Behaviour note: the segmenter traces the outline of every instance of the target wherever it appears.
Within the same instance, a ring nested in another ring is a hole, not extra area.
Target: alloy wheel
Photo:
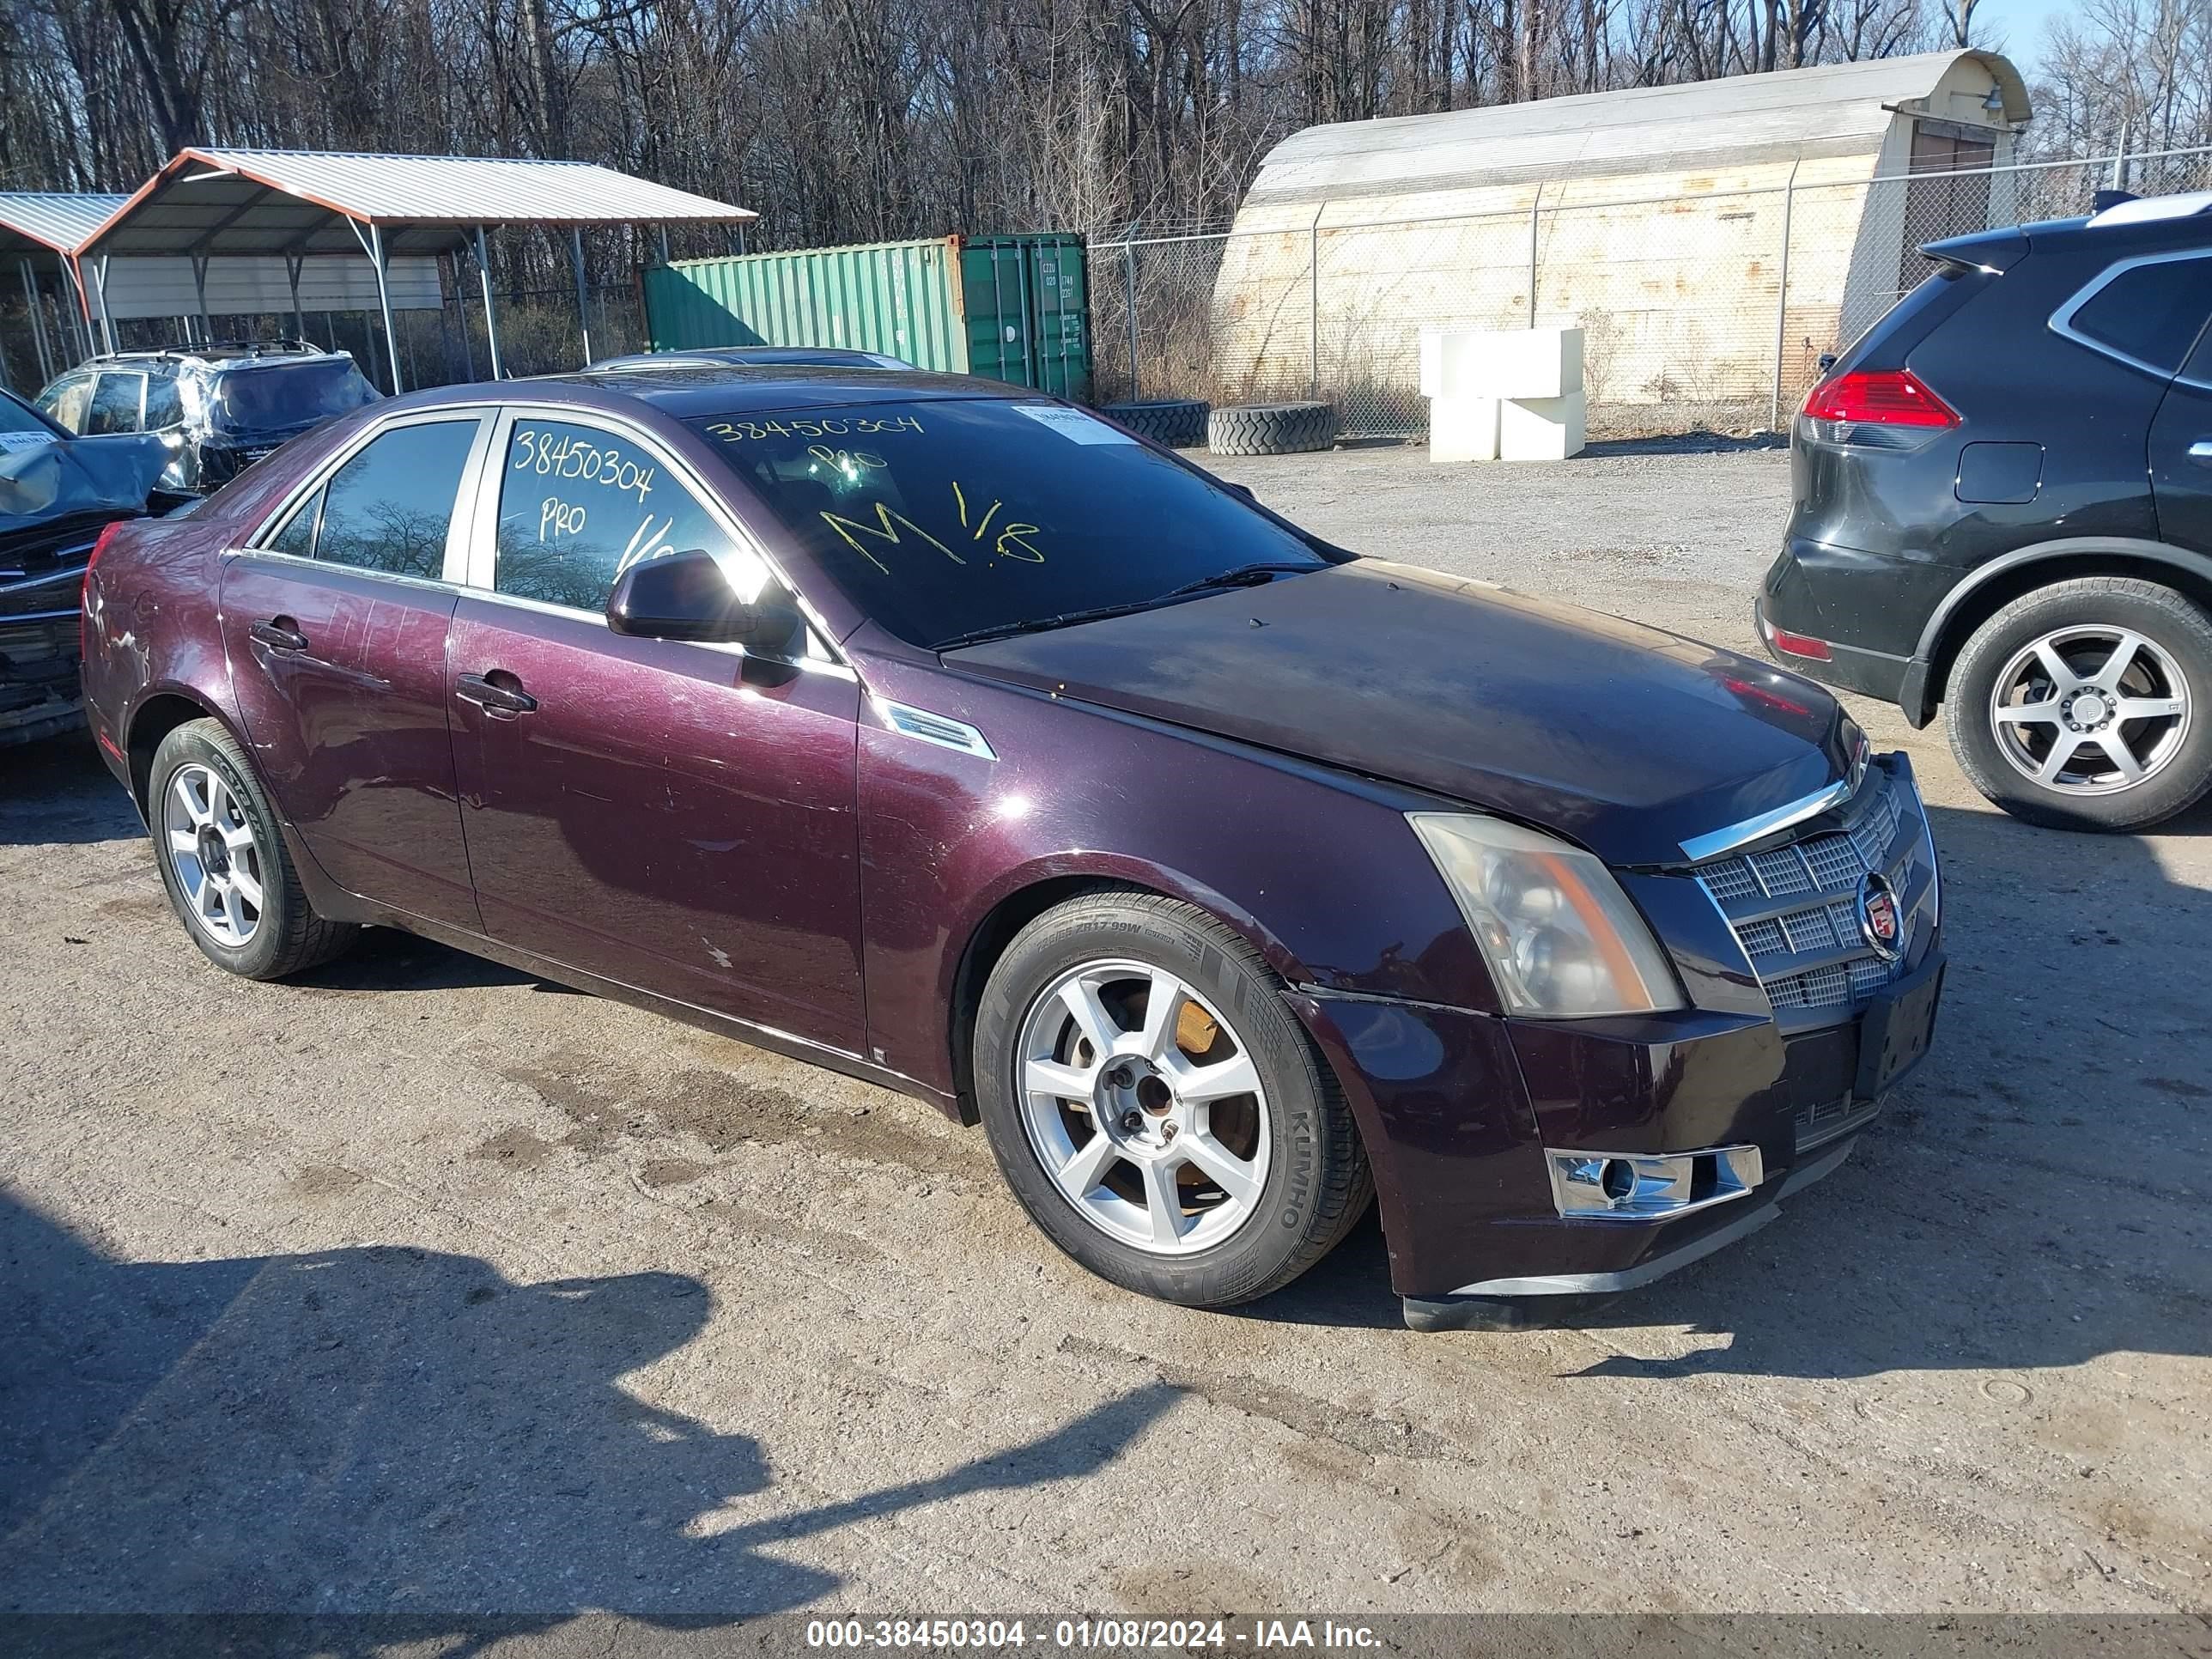
[[[2075,795],[2107,794],[2138,787],[2163,769],[2181,749],[2193,714],[2189,686],[2171,655],[2155,641],[2124,626],[2092,624],[2047,633],[2016,652],[1995,680],[1990,713],[1998,749],[2013,768],[2045,789]]]
[[[1168,970],[1135,961],[1100,959],[1060,974],[1035,999],[1024,1018],[1015,1056],[1015,1092],[1029,1139],[1045,1171],[1079,1213],[1104,1233],[1152,1255],[1183,1255],[1223,1243],[1256,1214],[1271,1158],[1265,1091],[1249,1048],[1215,1008],[1188,983]]]
[[[210,939],[226,948],[237,949],[252,941],[264,914],[265,859],[243,803],[214,768],[191,762],[173,773],[162,800],[163,849],[185,896],[188,916]]]

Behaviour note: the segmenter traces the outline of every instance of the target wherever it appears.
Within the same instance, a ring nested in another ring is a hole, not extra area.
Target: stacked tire
[[[1266,456],[1327,451],[1333,447],[1337,431],[1334,406],[1319,401],[1232,406],[1212,410],[1208,422],[1208,448],[1214,454],[1235,456]]]
[[[1160,399],[1104,404],[1100,411],[1126,428],[1170,448],[1190,448],[1203,446],[1207,442],[1210,404],[1200,399]]]

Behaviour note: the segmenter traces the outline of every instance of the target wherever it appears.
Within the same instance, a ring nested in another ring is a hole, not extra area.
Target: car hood
[[[1755,660],[1637,624],[1508,592],[1486,583],[1364,558],[1328,570],[1109,619],[999,641],[945,653],[948,666],[1284,751],[1485,807],[1570,837],[1616,866],[1681,864],[1684,842],[1797,801],[1845,775],[1837,702],[1824,690]]]

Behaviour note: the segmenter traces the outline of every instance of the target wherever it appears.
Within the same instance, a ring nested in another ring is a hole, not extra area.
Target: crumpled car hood
[[[25,442],[31,434],[8,434],[12,441],[0,448],[0,536],[52,520],[82,513],[104,512],[118,515],[141,511],[169,457],[159,436],[149,434],[117,434]]]
[[[1616,866],[1681,864],[1684,842],[1794,802],[1846,775],[1837,702],[1824,689],[1753,659],[1624,621],[1433,572],[1363,558],[1338,568],[1114,618],[946,652],[947,666],[1284,751],[1495,811],[1570,837]]]

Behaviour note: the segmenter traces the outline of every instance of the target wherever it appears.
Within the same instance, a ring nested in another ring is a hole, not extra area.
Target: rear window
[[[350,361],[324,361],[227,368],[214,378],[209,415],[210,425],[236,434],[301,428],[377,400],[380,395]]]
[[[1224,487],[1082,411],[1057,405],[978,399],[756,412],[690,422],[720,449],[731,469],[871,617],[908,642],[934,647],[969,633],[1046,623],[1069,612],[1149,601],[1194,580],[1255,563],[1319,568],[1329,562],[1304,541]]]
[[[2170,374],[2179,368],[2212,312],[2212,255],[2139,264],[2120,271],[2075,309],[2068,321],[2073,331],[2111,351]]]

